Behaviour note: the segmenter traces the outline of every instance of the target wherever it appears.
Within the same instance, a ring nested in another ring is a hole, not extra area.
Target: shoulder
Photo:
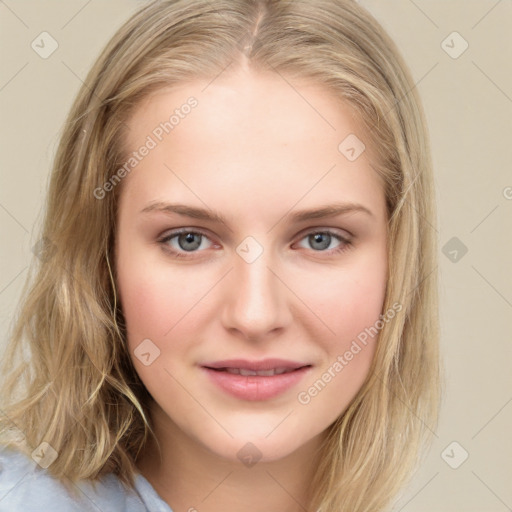
[[[51,476],[28,456],[20,452],[9,449],[0,449],[0,512],[38,512],[42,510],[50,510],[54,512],[75,512],[106,510],[110,512],[146,512],[149,505],[159,512],[172,512],[170,508],[160,499],[149,483],[141,475],[137,478],[135,491],[129,492],[114,475],[108,475],[94,484],[88,481],[84,481],[74,484],[77,489],[77,496],[72,496],[61,482]]]
[[[23,453],[6,448],[0,452],[0,512],[8,512],[25,511],[30,512],[38,510],[51,510],[58,512],[66,510],[73,511],[83,510],[68,494],[64,486],[50,476],[31,459]]]

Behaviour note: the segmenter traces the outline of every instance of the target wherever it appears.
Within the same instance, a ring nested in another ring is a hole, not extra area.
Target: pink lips
[[[216,385],[226,392],[237,398],[250,401],[260,401],[270,399],[283,393],[298,383],[311,368],[308,364],[282,359],[267,359],[260,361],[251,361],[240,359],[233,359],[202,364],[201,368]]]

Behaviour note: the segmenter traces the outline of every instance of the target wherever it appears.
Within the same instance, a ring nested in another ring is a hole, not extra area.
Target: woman
[[[439,381],[436,252],[434,190],[427,130],[415,86],[393,42],[366,11],[352,1],[177,0],[152,2],[135,14],[113,37],[90,72],[70,112],[54,163],[37,272],[14,331],[7,360],[3,431],[4,445],[0,510],[40,510],[43,503],[57,510],[85,510],[93,503],[108,510],[262,510],[379,511],[388,508],[410,474],[437,421]],[[30,359],[14,364],[25,343]]]

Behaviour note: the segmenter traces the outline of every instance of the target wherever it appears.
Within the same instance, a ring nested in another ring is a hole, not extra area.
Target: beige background
[[[439,208],[442,344],[447,384],[440,425],[429,454],[393,512],[502,512],[512,509],[512,345],[512,137],[512,3],[508,0],[361,0],[396,40],[410,66],[424,103],[431,132]],[[4,344],[37,237],[36,227],[40,216],[48,175],[63,121],[82,80],[102,47],[122,22],[143,2],[132,0],[74,0],[70,1],[0,0],[1,58],[0,83],[1,132],[0,247],[0,349]],[[48,59],[42,59],[30,46],[43,30],[49,32],[60,46]],[[470,46],[457,58],[452,58],[463,49],[464,39]],[[468,249],[462,256],[461,243]]]

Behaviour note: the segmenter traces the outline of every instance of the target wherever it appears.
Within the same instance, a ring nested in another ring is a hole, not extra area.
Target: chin
[[[202,444],[210,451],[216,455],[231,462],[242,463],[249,467],[257,463],[274,462],[286,458],[317,439],[317,436],[308,436],[304,433],[278,426],[274,431],[268,429],[267,425],[257,428],[253,425],[245,429],[229,430],[234,438],[227,438],[223,435],[201,440]]]

